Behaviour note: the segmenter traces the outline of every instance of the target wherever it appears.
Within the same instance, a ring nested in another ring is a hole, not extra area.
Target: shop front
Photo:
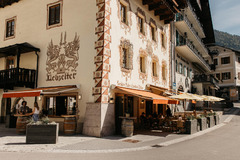
[[[157,94],[155,94],[149,91],[132,89],[121,87],[115,87],[114,91],[115,93],[115,118],[116,130],[116,134],[121,134],[121,130],[122,120],[123,119],[119,117],[133,117],[134,119],[134,127],[137,128],[141,128],[141,115],[144,113],[146,117],[159,116],[166,116],[166,113],[167,105],[172,104],[177,104],[180,102],[179,101],[171,99],[167,97],[161,96]]]
[[[49,87],[33,89],[29,90],[10,92],[6,92],[3,94],[3,98],[7,98],[5,99],[11,98],[20,100],[15,104],[17,105],[13,105],[14,109],[13,108],[15,116],[19,114],[18,109],[21,104],[20,102],[24,100],[24,101],[31,102],[27,104],[31,109],[33,105],[30,103],[34,101],[38,102],[39,107],[41,112],[43,116],[48,116],[51,122],[52,121],[59,123],[59,131],[61,132],[65,132],[65,128],[64,127],[66,119],[70,118],[74,119],[73,124],[74,122],[75,130],[71,132],[75,132],[77,127],[78,115],[79,110],[78,107],[78,100],[80,95],[78,94],[79,86],[75,85],[68,85],[70,86],[65,86]]]

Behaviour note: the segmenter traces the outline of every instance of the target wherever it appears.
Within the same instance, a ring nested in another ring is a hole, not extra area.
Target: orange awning
[[[9,92],[4,92],[3,94],[3,98],[21,97],[34,97],[46,94],[57,94],[68,91],[79,88],[80,87],[76,85],[73,85],[69,86],[61,86],[51,87],[39,88],[28,90],[19,91]]]
[[[145,99],[153,100],[153,104],[179,104],[179,101],[177,100],[171,99],[167,97],[162,96],[146,91],[142,90],[132,89],[121,87],[117,87],[119,86],[115,87],[115,89],[118,93],[119,92],[132,95],[138,97]]]

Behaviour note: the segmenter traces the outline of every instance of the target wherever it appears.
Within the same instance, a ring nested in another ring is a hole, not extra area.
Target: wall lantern
[[[80,100],[82,99],[82,95],[80,93],[78,96],[79,101]]]
[[[144,100],[141,100],[142,105],[144,102]]]
[[[42,96],[39,96],[38,99],[40,102],[42,100]]]

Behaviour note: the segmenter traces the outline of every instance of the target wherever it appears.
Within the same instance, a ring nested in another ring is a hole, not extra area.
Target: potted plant
[[[205,130],[207,127],[207,118],[202,115],[201,115],[197,117],[197,120],[200,127],[200,131]]]
[[[52,122],[49,121],[48,117],[43,117],[42,119],[36,122],[35,122],[32,120],[29,121],[26,128],[26,143],[35,144],[56,144],[58,140],[58,135],[59,127],[58,123]]]
[[[186,134],[192,134],[197,132],[198,130],[198,124],[197,120],[194,116],[190,115],[192,116],[188,116],[186,121],[185,124]]]

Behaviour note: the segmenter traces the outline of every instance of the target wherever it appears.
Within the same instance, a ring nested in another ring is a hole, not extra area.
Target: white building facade
[[[29,107],[33,109],[33,102],[37,101],[41,109],[46,112],[50,118],[60,124],[60,130],[63,130],[63,120],[62,115],[76,115],[77,121],[77,132],[98,137],[114,134],[117,128],[118,116],[128,113],[135,117],[139,117],[141,112],[147,110],[149,114],[157,110],[164,112],[159,105],[130,94],[116,90],[117,86],[146,92],[147,86],[155,86],[165,90],[170,89],[171,81],[171,30],[169,22],[173,20],[176,11],[169,1],[159,4],[149,1],[127,0],[80,0],[76,1],[58,0],[21,0],[9,3],[1,2],[0,17],[0,69],[1,74],[0,79],[1,121],[4,122],[7,115],[21,105],[21,101],[27,101]],[[122,111],[117,111],[116,103],[120,96],[121,102],[127,100],[129,104],[121,103]],[[178,7],[184,7],[185,3],[179,1]],[[165,12],[158,12],[159,8]],[[143,106],[139,107],[140,101]]]

